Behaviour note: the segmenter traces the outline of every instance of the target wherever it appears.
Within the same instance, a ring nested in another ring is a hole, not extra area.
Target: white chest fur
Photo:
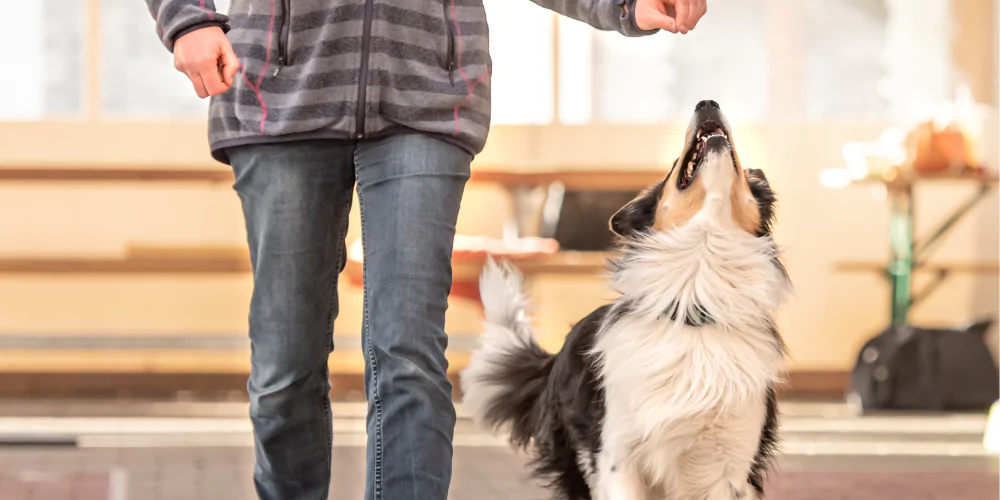
[[[756,452],[766,411],[766,391],[778,376],[782,356],[775,338],[768,332],[730,332],[716,325],[695,327],[664,321],[660,325],[642,324],[648,321],[626,319],[606,330],[595,349],[603,361],[602,372],[606,394],[607,412],[602,433],[605,447],[602,459],[607,465],[602,472],[606,479],[616,477],[607,468],[629,463],[639,470],[649,499],[655,497],[657,491],[673,492],[668,498],[740,498],[747,487],[746,478]],[[602,493],[598,498],[614,500],[618,496]]]
[[[635,425],[646,435],[657,432],[661,426],[690,418],[717,417],[741,410],[752,404],[763,404],[768,386],[777,380],[782,357],[776,339],[767,331],[727,331],[716,325],[694,327],[667,321],[651,321],[641,318],[626,317],[603,333],[596,350],[602,361],[603,378],[609,405],[627,408]]]

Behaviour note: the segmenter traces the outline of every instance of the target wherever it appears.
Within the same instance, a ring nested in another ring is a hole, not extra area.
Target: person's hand
[[[675,33],[679,32],[684,34],[693,29],[701,18],[707,12],[706,0],[637,0],[635,7],[635,18],[637,26],[643,30],[661,29]]]
[[[199,29],[185,34],[174,42],[174,67],[190,79],[198,96],[202,98],[223,94],[231,87],[240,64],[225,34],[221,28],[213,26]]]

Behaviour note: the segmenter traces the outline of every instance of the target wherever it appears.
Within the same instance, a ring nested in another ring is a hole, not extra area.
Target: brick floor
[[[0,500],[250,500],[254,498],[250,478],[254,454],[250,448],[100,448],[96,449],[11,447],[0,449]],[[775,500],[932,500],[992,500],[997,498],[998,487],[995,463],[989,461],[917,460],[892,460],[871,457],[864,459],[840,458],[788,461],[782,467],[783,471],[770,483],[768,498]],[[451,500],[540,500],[550,498],[545,491],[527,479],[522,459],[504,448],[478,448],[458,447],[456,451]],[[362,448],[335,448],[331,498],[360,500],[363,494],[364,462]]]

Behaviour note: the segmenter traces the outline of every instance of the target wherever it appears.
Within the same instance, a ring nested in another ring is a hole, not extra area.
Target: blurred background
[[[714,98],[728,115],[744,167],[763,169],[780,197],[776,232],[797,292],[778,317],[789,350],[783,471],[772,480],[770,498],[998,498],[996,451],[985,437],[989,405],[996,400],[996,319],[1000,303],[1000,207],[997,196],[1000,11],[997,0],[708,0],[709,12],[693,33],[630,39],[557,17],[525,0],[485,0],[491,27],[494,125],[485,151],[475,159],[461,214],[448,328],[452,371],[462,370],[481,327],[475,280],[486,254],[516,257],[539,307],[536,324],[546,348],[558,349],[567,326],[610,298],[601,274],[610,248],[606,219],[638,191],[664,175],[680,148],[683,130],[696,101]],[[228,168],[210,160],[206,136],[207,102],[199,101],[160,43],[141,0],[29,0],[4,4],[6,26],[0,35],[0,259],[0,500],[29,498],[132,499],[252,498],[252,459],[245,393],[250,351],[246,334],[251,282],[242,217]],[[331,360],[337,447],[332,498],[361,498],[363,419],[360,263],[354,253],[340,284],[341,308]],[[547,498],[520,467],[523,460],[463,418],[458,429],[454,498]],[[938,345],[936,362],[905,354],[910,345]],[[356,201],[348,241],[361,237]]]

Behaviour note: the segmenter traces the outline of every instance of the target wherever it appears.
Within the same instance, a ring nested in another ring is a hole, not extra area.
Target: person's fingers
[[[187,73],[187,75],[194,87],[195,91],[199,98],[205,98],[209,95],[207,91],[200,75],[196,73]]]
[[[205,68],[199,73],[205,89],[210,96],[215,96],[224,93],[228,90],[228,86],[223,82],[223,78],[220,72],[218,65],[214,65],[210,68]]]
[[[674,33],[677,33],[677,25],[675,19],[649,5],[649,2],[637,2],[635,15],[636,23],[640,29],[649,30],[660,29]]]
[[[227,88],[232,86],[234,82],[235,76],[240,67],[240,61],[228,44],[223,47],[223,54],[221,67],[221,71],[224,83],[226,84]]]
[[[654,27],[673,33],[677,33],[678,29],[677,24],[675,19],[665,15],[657,13],[657,14],[653,16],[653,21],[652,23]]]
[[[220,44],[211,48],[206,46],[207,50],[200,52],[191,62],[185,59],[182,66],[193,82],[200,82],[201,91],[198,95],[202,98],[209,96],[219,95],[227,91],[230,86],[224,83],[221,68],[224,56],[224,49]],[[196,91],[200,85],[195,83]]]
[[[232,52],[232,48],[220,27],[208,27],[192,31],[178,38],[174,43],[175,68],[187,75],[200,98],[222,94],[228,90],[235,78],[235,74],[239,67],[239,61]]]
[[[676,27],[677,31],[685,35],[692,26],[690,18],[691,10],[691,0],[676,0],[674,5],[676,12]]]
[[[707,0],[696,0],[697,4],[697,8],[695,9],[696,15],[692,29],[707,12]]]

